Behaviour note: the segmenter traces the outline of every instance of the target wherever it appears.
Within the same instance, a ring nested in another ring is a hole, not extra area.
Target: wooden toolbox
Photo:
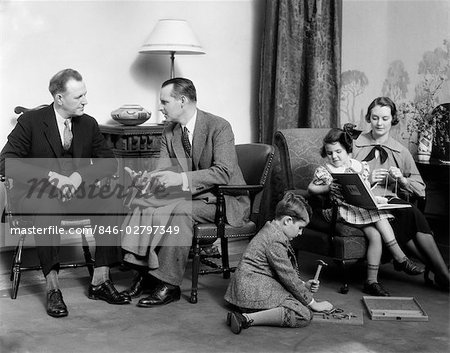
[[[428,316],[414,297],[385,297],[363,296],[363,302],[372,320],[384,320],[419,321],[428,321]]]

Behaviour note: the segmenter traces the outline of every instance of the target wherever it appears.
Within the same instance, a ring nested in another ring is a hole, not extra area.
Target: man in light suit
[[[113,227],[117,217],[107,214],[117,212],[113,201],[100,193],[88,193],[97,181],[116,172],[117,163],[111,150],[107,145],[94,118],[84,113],[84,108],[87,103],[86,95],[87,91],[81,75],[76,70],[66,69],[54,75],[49,84],[49,90],[53,97],[53,103],[40,109],[26,112],[20,116],[1,153],[0,173],[14,180],[14,186],[11,192],[12,199],[17,201],[19,211],[32,216],[33,227],[37,230],[49,229],[50,226],[59,226],[63,214],[90,214],[92,222],[98,226]],[[92,280],[88,290],[89,299],[101,299],[113,304],[123,304],[131,302],[130,298],[119,294],[109,278],[109,268],[119,260],[118,242],[106,234],[97,233],[93,235],[96,239],[95,267]],[[38,254],[47,286],[47,314],[53,317],[67,317],[68,313],[58,282],[60,239],[60,234],[49,234],[44,235],[34,234]],[[98,215],[99,209],[107,216]]]
[[[134,297],[139,296],[145,288],[150,291],[150,295],[140,300],[138,306],[147,307],[169,303],[180,299],[180,287],[188,259],[189,250],[192,243],[194,223],[214,222],[216,207],[211,190],[217,184],[245,184],[242,173],[238,165],[233,133],[230,124],[222,118],[197,109],[196,89],[190,80],[183,78],[174,78],[163,83],[160,94],[161,110],[168,122],[162,135],[160,155],[155,172],[148,173],[152,197],[139,200],[141,209],[146,203],[149,207],[143,210],[143,220],[146,224],[162,226],[173,231],[158,237],[158,244],[152,244],[155,238],[148,234],[123,234],[122,247],[126,252],[124,260],[139,270],[140,275],[127,293]],[[240,226],[248,218],[250,202],[248,196],[225,196],[227,222],[234,226]],[[151,255],[148,246],[156,250],[157,262],[149,262]],[[176,234],[172,233],[176,229],[180,229]]]

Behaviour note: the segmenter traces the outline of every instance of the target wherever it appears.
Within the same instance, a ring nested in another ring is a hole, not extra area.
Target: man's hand
[[[63,175],[55,172],[49,172],[49,182],[61,192],[61,200],[64,202],[69,200],[73,197],[81,183],[81,176],[76,172],[69,177]]]
[[[319,312],[328,311],[332,309],[333,309],[333,305],[330,302],[326,301],[319,302],[315,301],[312,301],[314,302],[310,304],[309,307],[312,311]]]
[[[320,282],[320,281],[312,279],[309,280],[305,282],[305,284],[306,287],[310,292],[315,293],[319,290]]]
[[[183,185],[182,184],[183,182],[182,177],[180,173],[176,173],[172,171],[162,171],[151,174],[151,181],[152,189],[159,187],[166,189],[170,187]]]
[[[124,167],[124,169],[130,176],[132,180],[132,186],[133,186],[140,190],[143,194],[147,193],[148,189],[150,185],[151,174],[145,171],[136,172],[130,168],[128,167]]]

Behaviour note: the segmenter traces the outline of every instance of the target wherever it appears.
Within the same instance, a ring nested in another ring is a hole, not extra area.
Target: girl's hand
[[[385,197],[379,196],[375,196],[376,203],[379,204],[386,204],[388,203],[388,199]]]
[[[304,283],[306,287],[310,292],[315,293],[319,290],[319,287],[320,281],[312,279],[311,279]]]
[[[340,184],[333,182],[329,185],[330,194],[331,198],[343,201],[344,199],[343,195],[342,194],[342,187]]]
[[[386,169],[377,169],[373,170],[370,176],[370,183],[373,184],[378,183],[382,183],[389,174],[389,171]]]

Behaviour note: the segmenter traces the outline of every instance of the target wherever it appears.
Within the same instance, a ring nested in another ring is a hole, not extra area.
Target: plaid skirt
[[[366,225],[371,224],[377,222],[382,219],[391,219],[395,218],[390,211],[369,210],[351,205],[344,202],[341,202],[338,207],[338,221],[343,221],[355,225]],[[322,211],[325,218],[328,222],[331,222],[332,216],[332,209],[326,209]]]

